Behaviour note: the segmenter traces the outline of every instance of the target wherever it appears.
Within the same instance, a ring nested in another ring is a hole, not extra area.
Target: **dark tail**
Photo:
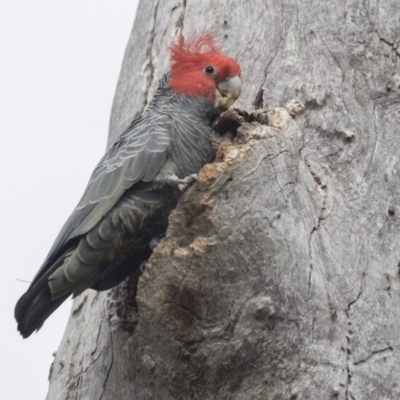
[[[68,298],[70,294],[68,294],[56,300],[52,301],[50,291],[47,282],[43,282],[40,288],[35,287],[28,290],[19,300],[16,305],[14,314],[18,324],[18,330],[24,338],[28,337],[35,331],[40,329],[46,319]]]
[[[140,267],[143,262],[147,261],[152,253],[152,251],[149,247],[135,253],[134,257],[129,258],[122,263],[116,268],[110,272],[104,277],[95,284],[91,288],[98,291],[103,291],[108,290],[114,287],[126,279],[130,275]]]
[[[25,294],[18,301],[15,308],[15,318],[18,324],[18,330],[24,338],[28,337],[35,331],[40,329],[44,322],[72,293],[68,293],[54,300],[52,298],[48,281],[49,276],[62,264],[69,251],[65,251],[57,260],[46,262],[33,281]],[[105,270],[105,275],[100,278],[91,288],[100,291],[107,290],[115,286],[121,282],[149,258],[152,252],[149,247],[135,253],[135,256],[129,259],[113,270],[109,271]]]

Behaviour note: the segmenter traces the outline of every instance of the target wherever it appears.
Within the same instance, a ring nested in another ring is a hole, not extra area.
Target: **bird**
[[[18,330],[24,339],[39,330],[47,318],[71,295],[75,297],[90,288],[99,291],[109,290],[121,282],[151,256],[155,239],[164,236],[168,225],[168,217],[187,187],[196,181],[198,172],[211,159],[213,122],[217,116],[228,109],[240,95],[242,86],[240,65],[236,60],[223,54],[216,38],[211,33],[205,32],[186,39],[182,36],[169,46],[170,69],[161,79],[154,95],[144,112],[130,124],[105,154],[94,170],[82,198],[62,228],[42,265],[34,277],[29,287],[16,304],[15,315]]]

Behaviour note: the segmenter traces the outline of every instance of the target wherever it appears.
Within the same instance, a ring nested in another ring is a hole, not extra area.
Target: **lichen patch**
[[[216,161],[219,162],[223,162],[227,160],[231,159],[236,156],[238,151],[236,147],[234,147],[232,143],[227,141],[221,143],[217,151],[216,157]]]
[[[159,255],[163,257],[166,256],[170,256],[175,246],[174,242],[171,240],[167,240],[162,240],[159,246],[158,246],[153,254],[155,255]]]
[[[200,171],[198,175],[200,183],[205,183],[213,180],[219,175],[220,171],[220,167],[217,163],[214,163],[210,164],[206,164]]]
[[[300,100],[296,99],[292,99],[287,103],[285,107],[289,113],[292,117],[302,114],[305,110],[305,106]]]
[[[175,248],[174,253],[175,256],[179,257],[183,257],[192,256],[196,254],[204,253],[205,252],[207,247],[207,243],[206,239],[202,237],[198,237],[191,243],[188,246]]]
[[[269,126],[270,126],[276,129],[282,129],[284,125],[284,119],[280,110],[274,110],[274,111],[270,117],[269,122]]]

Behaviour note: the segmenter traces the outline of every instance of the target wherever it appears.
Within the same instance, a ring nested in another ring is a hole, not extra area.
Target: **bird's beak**
[[[241,78],[238,76],[234,76],[222,82],[218,83],[216,89],[215,93],[214,108],[214,112],[218,114],[223,112],[227,110],[235,101],[239,97],[241,93]]]

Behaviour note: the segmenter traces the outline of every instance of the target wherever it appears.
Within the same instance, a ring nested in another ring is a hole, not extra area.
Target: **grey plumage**
[[[150,256],[155,239],[163,235],[167,227],[168,216],[177,203],[182,191],[191,183],[202,166],[209,161],[212,149],[211,139],[213,114],[226,110],[241,93],[240,66],[232,59],[221,54],[213,37],[206,34],[187,44],[182,38],[170,48],[171,58],[171,71],[161,79],[155,95],[145,112],[135,120],[106,153],[95,169],[81,200],[59,233],[45,261],[26,292],[17,303],[15,311],[18,329],[25,338],[40,327],[48,316],[70,295],[76,296],[86,289],[107,290],[120,282]]]
[[[39,328],[44,321],[71,293],[75,296],[90,287],[100,290],[108,289],[121,281],[151,255],[149,244],[153,237],[165,233],[169,213],[176,205],[181,193],[179,189],[166,184],[167,178],[175,175],[180,179],[197,172],[210,159],[212,130],[210,122],[213,108],[205,98],[193,99],[171,91],[167,86],[168,78],[167,74],[162,80],[152,101],[143,115],[134,121],[104,156],[94,171],[83,196],[57,237],[44,263],[36,275],[27,292],[16,304],[15,314],[21,334],[26,337]]]

